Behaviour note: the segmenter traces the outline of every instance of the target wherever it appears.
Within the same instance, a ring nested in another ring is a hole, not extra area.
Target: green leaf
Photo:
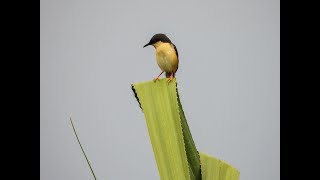
[[[177,89],[177,85],[175,77],[171,82],[168,82],[168,78],[164,78],[156,82],[152,81],[136,83],[132,85],[132,90],[133,90],[141,108],[143,110],[151,142],[157,165],[160,177],[163,180],[212,180],[210,178],[216,167],[210,166],[214,159],[208,156],[200,156],[197,150],[185,117]],[[205,170],[204,172],[200,169],[204,166]],[[204,165],[200,160],[200,157],[204,161]],[[202,177],[203,172],[206,175]],[[238,180],[236,179],[229,179],[232,180]]]
[[[201,165],[202,177],[205,180],[238,180],[240,175],[240,172],[235,168],[224,161],[208,155],[204,153],[200,152]]]

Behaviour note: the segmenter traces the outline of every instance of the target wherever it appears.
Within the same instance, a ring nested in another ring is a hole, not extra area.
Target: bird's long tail
[[[171,74],[170,72],[166,72],[166,78],[169,78]],[[173,73],[173,77],[175,77],[175,73]]]

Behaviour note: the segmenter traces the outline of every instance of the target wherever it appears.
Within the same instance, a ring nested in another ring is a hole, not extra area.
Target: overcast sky
[[[177,77],[179,94],[189,126],[198,150],[224,160],[238,169],[242,180],[280,180],[280,174],[280,9],[280,0],[224,0],[190,1],[118,0],[114,1],[100,0],[40,0],[41,5],[40,14],[41,72],[40,115],[41,121],[40,156],[41,180],[86,180],[93,179],[84,157],[74,135],[68,117],[73,118],[78,134],[96,175],[99,180],[124,180],[159,179],[158,173],[144,117],[132,92],[130,84],[143,81],[151,80],[161,72],[155,59],[155,51],[153,47],[142,48],[155,33],[165,33],[178,48],[180,61]]]

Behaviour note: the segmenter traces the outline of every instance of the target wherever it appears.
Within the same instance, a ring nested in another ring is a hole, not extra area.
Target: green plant
[[[239,171],[223,161],[202,153],[198,152],[192,137],[182,108],[177,89],[176,79],[169,83],[166,78],[165,78],[155,82],[152,81],[136,83],[131,86],[144,114],[146,121],[151,142],[157,165],[160,177],[163,180],[210,180],[239,180]]]

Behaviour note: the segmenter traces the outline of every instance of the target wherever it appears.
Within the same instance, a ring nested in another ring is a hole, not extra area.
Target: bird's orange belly
[[[178,59],[174,50],[170,45],[163,45],[163,47],[161,47],[157,48],[156,55],[156,57],[157,63],[161,70],[165,71],[166,72],[176,72],[178,67]]]

